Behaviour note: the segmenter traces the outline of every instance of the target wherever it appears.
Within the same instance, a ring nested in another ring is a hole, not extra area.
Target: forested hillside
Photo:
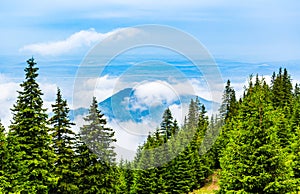
[[[280,68],[278,73],[274,73],[270,84],[266,83],[265,78],[258,76],[250,76],[248,84],[241,99],[236,98],[235,91],[228,79],[224,90],[223,99],[218,115],[207,115],[206,108],[198,98],[191,99],[188,113],[183,125],[179,126],[177,121],[173,117],[169,108],[164,111],[160,126],[156,129],[154,133],[150,133],[144,143],[138,149],[133,161],[116,161],[116,155],[113,144],[116,140],[114,130],[108,127],[104,116],[99,108],[96,96],[92,100],[88,113],[84,119],[85,123],[76,134],[71,127],[77,124],[70,121],[68,104],[59,88],[58,88],[55,102],[52,106],[52,117],[48,115],[43,107],[42,92],[37,81],[38,69],[33,58],[27,61],[28,65],[25,69],[25,80],[20,84],[21,89],[18,93],[18,98],[11,110],[13,115],[12,123],[7,130],[0,124],[0,193],[135,193],[188,193],[203,187],[209,176],[216,171],[220,172],[219,187],[218,193],[297,193],[300,189],[300,88],[297,84],[293,87],[290,77],[286,69]]]

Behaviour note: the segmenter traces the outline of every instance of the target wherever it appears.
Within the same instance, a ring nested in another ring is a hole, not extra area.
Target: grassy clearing
[[[201,188],[190,193],[191,194],[212,194],[219,189],[218,181],[219,179],[219,174],[220,170],[216,170],[209,178],[208,176],[207,182],[204,186],[204,187]]]

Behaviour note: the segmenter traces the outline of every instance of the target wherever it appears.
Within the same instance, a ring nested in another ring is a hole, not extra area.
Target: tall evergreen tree
[[[173,124],[173,117],[171,112],[169,108],[168,108],[164,111],[161,124],[160,133],[162,133],[163,137],[165,138],[165,142],[168,140],[166,139],[170,139],[172,135],[172,131],[174,131]]]
[[[220,182],[221,189],[218,193],[287,193],[295,191],[295,182],[292,176],[291,161],[289,161],[288,153],[281,147],[278,135],[281,126],[278,120],[285,120],[283,113],[273,108],[271,104],[271,96],[269,87],[263,82],[257,79],[254,87],[249,87],[236,116],[230,121],[232,129],[229,136],[230,140],[223,153],[221,161],[222,172]]]
[[[285,67],[282,73],[282,67],[281,69],[280,67],[279,72],[276,76],[275,72],[273,73],[272,78],[272,83],[271,87],[272,93],[272,101],[275,107],[283,108],[285,106],[289,106],[291,105],[292,97],[292,91],[293,89],[290,76],[287,71]]]
[[[213,154],[216,160],[215,163],[215,168],[220,168],[219,159],[223,150],[224,150],[227,145],[229,141],[229,137],[228,136],[233,127],[230,126],[231,122],[230,121],[237,113],[239,103],[236,100],[235,91],[231,84],[230,80],[228,80],[223,93],[222,101],[221,105],[219,109],[219,118],[216,118],[215,127],[211,132],[219,136],[216,140],[210,153]],[[250,76],[249,91],[253,90],[252,89],[252,75]],[[244,97],[247,95],[244,91]]]
[[[195,128],[197,127],[198,119],[199,105],[199,101],[197,97],[196,100],[192,99],[191,100],[189,106],[187,121],[187,125],[186,127],[190,129]]]
[[[18,91],[19,94],[16,103],[12,109],[13,115],[13,120],[7,137],[9,154],[7,171],[8,177],[11,185],[10,192],[39,193],[48,193],[50,186],[55,185],[57,180],[57,178],[51,173],[53,169],[54,154],[51,139],[47,125],[48,124],[47,119],[46,109],[43,108],[42,92],[39,87],[39,85],[36,81],[38,68],[37,68],[33,58],[27,60],[28,66],[25,70],[26,74],[25,81],[20,85],[23,91]]]
[[[153,137],[149,134],[146,141],[142,147],[137,165],[138,169],[135,174],[133,188],[132,186],[131,192],[134,193],[156,193],[156,187],[157,189],[156,183],[158,179],[161,175],[157,174],[156,175],[155,162],[155,155],[153,150],[155,147],[155,137]],[[157,133],[159,135],[158,130]]]
[[[52,187],[51,193],[66,193],[77,192],[78,188],[76,184],[76,177],[78,177],[78,172],[74,169],[75,163],[75,143],[76,145],[75,133],[70,129],[73,124],[68,117],[69,111],[68,104],[67,106],[67,101],[62,98],[61,92],[59,88],[58,88],[56,100],[55,104],[52,105],[54,115],[49,120],[52,126],[51,133],[52,131],[53,143],[54,151],[56,155],[55,168],[54,173],[59,177],[57,185],[53,189]]]
[[[118,174],[116,173],[115,158],[116,154],[114,150],[112,143],[116,141],[114,138],[114,133],[113,129],[106,127],[106,119],[102,117],[104,116],[98,108],[98,104],[95,97],[93,97],[91,106],[90,107],[88,115],[84,119],[87,124],[83,125],[80,129],[80,138],[83,142],[78,146],[77,150],[79,161],[79,168],[81,172],[81,178],[80,180],[81,190],[93,184],[93,189],[89,189],[84,193],[116,193],[117,179]]]
[[[82,139],[89,147],[94,153],[98,155],[99,159],[103,162],[111,163],[111,164],[115,163],[115,158],[116,154],[114,150],[113,142],[116,142],[116,139],[114,137],[114,133],[113,129],[106,127],[106,119],[102,116],[104,116],[98,108],[98,103],[95,97],[93,97],[91,107],[90,105],[89,113],[84,119],[87,124],[83,125],[80,130],[80,134]]]
[[[6,176],[5,175],[5,169],[7,162],[7,144],[6,140],[5,129],[1,123],[0,124],[0,193],[4,192],[7,187],[9,186],[7,180]]]
[[[225,88],[222,99],[222,103],[219,110],[221,119],[226,119],[232,115],[236,114],[235,113],[237,101],[236,102],[235,90],[232,88],[230,80],[228,80],[226,85]]]
[[[116,182],[111,181],[111,183],[107,180],[108,176],[106,174],[110,172],[110,168],[106,165],[103,165],[99,160],[97,155],[91,151],[87,145],[83,142],[79,140],[81,140],[80,136],[77,135],[76,155],[76,163],[75,167],[79,173],[79,177],[76,182],[78,189],[78,193],[88,194],[101,193],[114,193],[111,184],[114,184]]]

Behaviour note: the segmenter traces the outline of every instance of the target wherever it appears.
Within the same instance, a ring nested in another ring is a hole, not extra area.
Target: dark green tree
[[[1,123],[0,124],[0,193],[4,192],[6,188],[10,187],[9,186],[9,182],[8,184],[7,179],[5,175],[5,170],[7,162],[7,144],[6,140],[5,129]]]
[[[292,97],[292,91],[293,89],[290,76],[287,71],[285,67],[282,73],[282,67],[281,69],[280,67],[279,72],[276,76],[275,72],[273,73],[272,78],[272,83],[271,87],[272,95],[272,101],[274,105],[274,107],[282,108],[285,106],[289,106],[291,105]]]
[[[84,142],[80,141],[80,136],[76,136],[77,140],[76,151],[76,163],[75,167],[79,173],[79,177],[76,182],[79,189],[78,193],[88,194],[101,193],[114,193],[114,190],[112,188],[113,181],[110,183],[108,179],[107,173],[111,172],[111,168],[107,165],[102,164],[99,160],[97,155],[91,151],[87,145]]]
[[[130,162],[126,160],[124,162],[123,158],[120,162],[119,166],[119,170],[122,178],[121,177],[121,182],[125,182],[121,184],[122,189],[118,189],[123,192],[121,193],[129,194],[134,183],[134,179],[135,171],[137,169],[133,169],[133,167],[132,162]]]
[[[116,158],[116,152],[115,154],[113,143],[117,141],[114,137],[115,132],[112,129],[105,126],[107,124],[106,120],[100,110],[98,110],[98,103],[95,97],[93,97],[91,107],[90,105],[89,113],[84,119],[87,124],[83,125],[80,130],[80,134],[82,139],[94,153],[98,155],[99,159],[103,162],[106,162],[111,164],[115,163]]]
[[[160,133],[162,134],[165,139],[165,143],[167,140],[168,139],[170,139],[172,135],[172,131],[174,131],[173,124],[173,117],[171,112],[169,108],[168,108],[164,111],[163,115],[160,129]]]
[[[140,154],[140,156],[138,162],[137,166],[136,164],[137,169],[135,173],[134,179],[134,183],[131,190],[131,193],[156,193],[157,187],[156,183],[160,176],[162,175],[156,174],[155,158],[155,154],[153,150],[154,148],[155,150],[155,137],[153,137],[149,134],[146,141],[142,147],[139,154]],[[159,135],[159,133],[157,130],[157,134]]]
[[[43,107],[42,93],[36,80],[38,68],[37,68],[33,58],[27,60],[28,66],[25,70],[26,74],[25,81],[20,84],[22,91],[18,91],[19,94],[16,103],[12,109],[13,115],[13,120],[7,137],[8,145],[8,160],[6,173],[10,176],[8,176],[11,188],[10,187],[9,192],[33,193],[48,193],[50,187],[56,184],[57,178],[51,173],[53,170],[53,165],[55,157],[49,132],[46,110]]]
[[[91,106],[90,107],[88,115],[84,119],[87,124],[83,125],[80,129],[80,137],[83,142],[78,147],[78,155],[80,160],[79,169],[81,169],[81,178],[80,185],[84,185],[81,189],[85,188],[90,187],[91,184],[94,184],[93,189],[87,189],[86,193],[95,193],[95,191],[102,193],[116,193],[117,184],[119,184],[117,180],[118,175],[115,162],[116,158],[115,157],[116,155],[113,144],[116,140],[114,137],[114,133],[113,129],[106,127],[106,120],[101,112],[98,108],[97,98],[93,97]]]
[[[59,177],[57,185],[51,189],[51,193],[67,193],[78,192],[78,188],[76,184],[76,179],[78,176],[78,171],[74,168],[75,164],[75,143],[76,145],[75,133],[70,129],[73,124],[68,117],[69,111],[68,104],[67,106],[67,101],[63,99],[59,88],[57,92],[56,102],[52,106],[53,111],[54,115],[50,119],[49,121],[52,126],[51,131],[52,138],[54,150],[56,157],[54,173]]]
[[[231,83],[229,79],[226,84],[222,99],[222,103],[219,109],[221,119],[225,120],[226,119],[231,116],[235,114],[236,106],[237,106],[237,102],[236,98],[235,91],[231,85]]]
[[[199,101],[197,97],[196,100],[192,99],[191,100],[189,105],[189,109],[187,117],[186,127],[190,129],[198,127],[197,126],[198,121],[199,105]]]
[[[282,125],[277,121],[286,119],[283,113],[273,108],[271,99],[272,95],[269,88],[264,81],[256,79],[256,83],[248,88],[245,96],[236,116],[230,122],[231,129],[229,136],[230,140],[225,149],[221,158],[221,162],[222,172],[220,182],[220,189],[219,193],[287,193],[295,191],[296,183],[292,176],[293,172],[291,166],[291,161],[289,155],[284,148],[281,147],[278,133]]]

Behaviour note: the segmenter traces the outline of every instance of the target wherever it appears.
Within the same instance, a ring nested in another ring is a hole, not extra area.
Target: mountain
[[[161,104],[155,105],[150,107],[146,104],[142,104],[136,108],[135,106],[138,100],[136,98],[134,89],[130,88],[126,88],[116,93],[110,97],[99,103],[99,107],[102,112],[109,120],[116,119],[121,122],[131,120],[135,122],[141,122],[144,117],[150,117],[154,120],[160,121],[163,111],[168,107],[172,105],[181,105],[179,104],[188,105],[191,99],[195,99],[197,97],[194,95],[184,95],[180,96],[180,99],[175,100],[171,103],[167,103],[167,100],[162,100]],[[70,111],[70,118],[73,120],[78,116],[84,115],[88,113],[88,108],[78,108]],[[211,110],[213,105],[219,105],[218,103],[211,101],[198,97],[201,103],[205,105],[206,110]]]

